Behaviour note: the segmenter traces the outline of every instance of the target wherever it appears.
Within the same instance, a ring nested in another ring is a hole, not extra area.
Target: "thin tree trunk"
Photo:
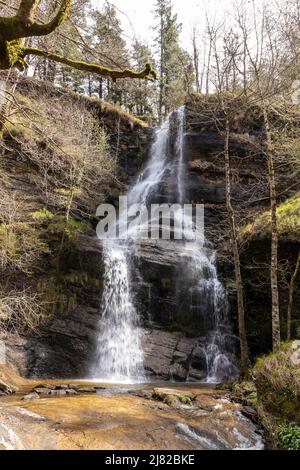
[[[268,164],[268,175],[270,196],[271,212],[271,270],[270,268],[272,303],[272,335],[273,351],[277,351],[280,346],[280,321],[279,304],[278,281],[278,238],[277,215],[277,203],[276,188],[274,164],[273,158],[274,150],[268,114],[265,104],[263,104],[264,125],[266,134],[266,143],[267,147],[266,151]]]
[[[244,302],[243,287],[241,271],[240,258],[238,244],[237,233],[234,209],[232,205],[231,182],[231,174],[230,163],[229,146],[230,128],[228,118],[226,118],[226,130],[224,151],[225,167],[226,189],[226,202],[230,225],[230,233],[231,243],[234,261],[235,273],[237,292],[238,319],[239,329],[240,351],[241,357],[241,373],[242,377],[247,371],[249,358],[248,357],[248,349],[246,333],[245,318],[245,311]]]
[[[8,81],[10,73],[10,71],[3,73],[0,77],[0,140],[2,140],[5,126],[6,118],[8,110],[8,106],[9,106],[6,94],[7,89],[8,85]]]
[[[163,29],[163,15],[161,12],[161,30],[160,35],[161,33],[160,44],[160,86],[159,107],[159,119],[160,123],[162,122],[162,118],[163,118],[162,114],[164,97],[164,50]]]
[[[5,98],[6,90],[6,81],[4,80],[0,80],[0,141],[3,137],[4,127],[5,123],[6,105],[6,96]]]
[[[99,78],[99,84],[98,91],[98,95],[100,99],[103,99],[103,79],[101,78]]]
[[[291,331],[292,318],[293,308],[294,294],[296,281],[299,273],[300,271],[300,252],[299,250],[296,266],[290,282],[289,291],[288,316],[287,314],[287,340],[291,340],[292,336]]]
[[[92,89],[91,76],[92,75],[88,74],[88,89],[89,97],[93,96],[92,95]]]

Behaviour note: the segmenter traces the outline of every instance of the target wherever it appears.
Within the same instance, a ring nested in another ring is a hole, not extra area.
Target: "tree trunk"
[[[266,151],[268,166],[268,175],[270,196],[271,214],[271,265],[270,270],[272,302],[272,336],[273,350],[274,352],[278,350],[280,346],[280,321],[279,304],[278,281],[278,238],[277,215],[277,203],[276,188],[274,164],[273,158],[274,150],[268,114],[265,104],[263,104],[263,108],[264,124],[266,136],[266,144],[267,146]]]
[[[229,145],[230,129],[228,120],[226,117],[226,128],[224,152],[226,185],[226,202],[230,225],[230,233],[231,243],[234,261],[236,286],[237,288],[237,298],[238,314],[239,332],[241,363],[241,376],[245,375],[248,367],[248,349],[245,322],[245,313],[242,278],[238,243],[234,209],[232,205],[231,182],[230,155],[229,157]]]
[[[8,109],[8,102],[6,94],[7,89],[8,85],[8,81],[10,73],[10,71],[6,72],[5,72],[0,75],[0,140],[2,140],[5,126],[6,117]]]
[[[5,98],[6,87],[6,83],[4,80],[0,80],[0,141],[3,137],[4,127],[5,123],[6,97]]]
[[[99,99],[103,99],[103,79],[101,78],[99,78],[99,82],[98,93]]]
[[[289,291],[288,316],[287,314],[287,340],[291,340],[292,336],[291,331],[292,318],[293,308],[294,293],[297,277],[300,271],[300,252],[299,250],[296,266],[290,282]]]
[[[164,92],[164,49],[163,24],[163,15],[161,12],[161,21],[160,42],[160,84],[159,91],[160,89],[159,98],[159,122],[161,123],[163,119],[163,112]]]

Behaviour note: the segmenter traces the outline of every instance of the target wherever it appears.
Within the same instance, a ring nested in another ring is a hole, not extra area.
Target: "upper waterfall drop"
[[[203,233],[192,242],[189,234],[194,228],[193,218],[183,210],[183,205],[188,199],[186,183],[187,175],[187,166],[184,153],[185,119],[185,108],[181,107],[168,118],[156,132],[148,162],[127,194],[128,208],[141,204],[148,206],[154,203],[167,202],[178,205],[173,218],[182,222],[183,228],[183,241],[170,240],[171,248],[179,250],[178,262],[185,277],[186,284],[176,289],[176,298],[184,297],[187,310],[198,316],[199,324],[205,324],[206,332],[200,347],[205,358],[207,381],[217,382],[234,377],[237,370],[228,353],[232,335],[227,316],[228,310],[225,290],[218,279],[215,260],[215,253],[205,241]],[[143,356],[141,320],[137,305],[135,291],[136,287],[133,278],[135,256],[139,228],[137,223],[131,223],[128,238],[103,241],[103,257],[105,270],[102,300],[102,315],[99,322],[96,353],[91,372],[94,379],[119,383],[145,382],[144,360]],[[171,143],[171,125],[176,124],[176,138],[173,149]],[[121,233],[126,222],[121,215],[116,224]],[[143,279],[143,272],[138,275]]]

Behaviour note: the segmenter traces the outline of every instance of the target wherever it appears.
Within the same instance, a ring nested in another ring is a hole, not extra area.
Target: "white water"
[[[133,290],[131,285],[130,272],[131,244],[129,238],[127,241],[115,240],[108,240],[103,242],[103,252],[105,272],[104,279],[104,288],[102,298],[102,316],[99,324],[96,355],[92,370],[92,377],[98,380],[108,381],[116,383],[128,383],[145,381],[143,365],[143,353],[141,345],[141,331],[139,325],[139,319],[134,305]],[[128,194],[128,205],[137,204],[145,204],[163,177],[166,165],[167,146],[169,137],[169,120],[167,120],[157,132],[149,162]],[[135,238],[137,226],[131,226],[130,237]],[[120,219],[119,226],[122,231],[124,220]]]
[[[103,253],[105,270],[102,303],[102,315],[98,330],[97,351],[91,374],[94,379],[119,383],[141,382],[145,380],[143,365],[143,353],[141,343],[141,330],[139,326],[139,317],[135,307],[133,286],[131,280],[131,265],[138,228],[137,224],[131,224],[127,241],[109,240],[103,242]],[[193,227],[193,222],[179,206],[173,218],[183,220],[184,230],[184,242],[181,246],[182,269],[184,270],[189,283],[189,308],[200,312],[199,315],[207,318],[212,326],[208,331],[202,347],[206,360],[207,382],[218,382],[232,377],[237,372],[226,353],[226,342],[231,333],[228,326],[226,294],[217,276],[214,252],[201,243],[201,236],[197,236],[197,241],[190,242],[190,231]],[[176,112],[177,128],[177,138],[175,148],[176,155],[169,154],[170,129],[170,116],[156,133],[149,161],[146,167],[127,194],[129,207],[135,204],[151,204],[157,195],[167,173],[171,175],[172,180],[176,182],[176,190],[172,196],[172,204],[178,203],[183,204],[186,197],[186,166],[184,156],[184,128],[185,114],[183,107]],[[121,217],[118,223],[121,232],[126,221]]]
[[[190,308],[195,310],[206,317],[206,322],[210,321],[212,327],[211,331],[207,331],[206,339],[203,345],[203,350],[206,360],[207,376],[206,381],[210,383],[216,383],[228,380],[237,374],[237,369],[228,356],[226,350],[227,345],[231,340],[232,335],[228,318],[228,307],[225,289],[223,287],[218,278],[216,266],[215,252],[208,247],[203,234],[199,233],[195,241],[191,241],[190,232],[193,228],[193,221],[183,213],[183,222],[185,230],[186,239],[182,250],[183,265],[186,275],[189,280],[190,303]],[[185,176],[187,171],[184,155],[184,130],[185,112],[184,108],[180,108],[177,112],[178,127],[177,140],[176,144],[178,156],[176,160],[175,170],[178,176],[177,187],[178,202],[183,203],[186,196]],[[198,299],[195,304],[193,297]]]

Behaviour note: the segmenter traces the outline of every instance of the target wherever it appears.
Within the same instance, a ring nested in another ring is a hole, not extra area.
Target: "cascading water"
[[[206,325],[205,337],[201,345],[206,362],[207,382],[217,382],[234,377],[237,370],[227,354],[231,347],[232,336],[227,316],[226,293],[217,276],[215,254],[206,242],[199,236],[192,242],[189,231],[193,229],[193,219],[183,211],[182,205],[186,199],[186,167],[184,155],[184,133],[185,109],[183,107],[176,111],[176,116],[170,116],[157,132],[148,163],[127,195],[128,207],[141,203],[148,207],[154,202],[158,202],[160,190],[166,195],[165,184],[167,174],[176,190],[167,195],[170,202],[180,204],[174,214],[174,220],[180,220],[184,228],[184,240],[179,242],[172,239],[171,243],[180,243],[181,263],[188,285],[184,295],[189,294],[189,309],[194,310],[202,323]],[[102,380],[127,383],[145,380],[143,365],[143,354],[141,342],[141,330],[139,326],[139,316],[135,306],[134,287],[132,280],[132,265],[134,257],[136,240],[139,228],[137,224],[131,224],[126,240],[108,240],[103,242],[103,252],[105,271],[102,301],[102,315],[99,325],[99,331],[97,343],[97,352],[92,371],[93,377]],[[171,118],[177,121],[176,144],[172,154],[170,150]],[[117,225],[121,231],[127,222],[121,215]]]
[[[237,368],[227,354],[233,347],[232,341],[233,337],[228,318],[228,304],[225,290],[218,279],[216,265],[215,254],[205,239],[201,238],[201,234],[193,241],[189,241],[189,231],[193,226],[193,221],[183,213],[183,225],[187,236],[184,240],[185,242],[182,248],[183,268],[189,282],[190,308],[195,309],[198,315],[203,317],[204,322],[207,326],[207,331],[202,346],[206,362],[207,382],[212,383],[229,380],[237,375]],[[177,187],[178,203],[183,204],[186,195],[186,165],[184,157],[184,132],[185,108],[181,107],[177,112],[177,138],[176,147],[178,156],[175,160],[177,164]]]
[[[132,243],[139,227],[131,225],[128,240],[108,240],[103,242],[103,253],[105,270],[102,300],[102,316],[99,323],[96,354],[92,369],[92,378],[119,383],[141,382],[145,380],[143,366],[143,353],[141,343],[141,333],[138,315],[134,303],[134,297],[131,276]],[[134,204],[146,204],[151,194],[160,183],[165,171],[169,134],[169,120],[167,120],[158,131],[153,145],[149,162],[127,195],[129,207]],[[126,221],[121,219],[117,222],[121,230]]]

